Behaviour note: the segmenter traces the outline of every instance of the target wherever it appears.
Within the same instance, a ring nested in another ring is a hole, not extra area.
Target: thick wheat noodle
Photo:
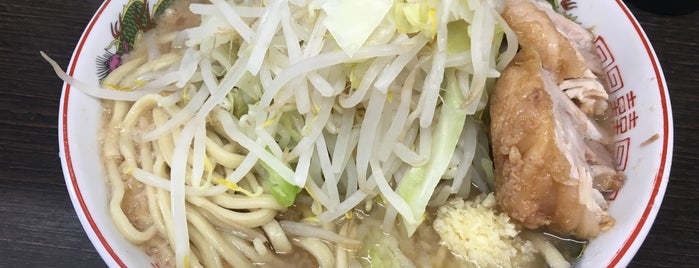
[[[173,136],[176,134],[173,132],[172,134],[168,134],[162,135],[157,139],[158,146],[160,150],[160,154],[163,156],[164,160],[168,165],[172,165],[172,155],[174,151],[174,143]],[[152,110],[153,117],[155,125],[162,124],[168,120],[167,112],[166,112],[161,108],[156,108]],[[163,174],[165,175],[161,177],[168,177],[168,175]]]
[[[167,111],[171,113],[170,118],[161,124],[157,124],[155,129],[144,133],[138,137],[138,139],[147,140],[153,140],[163,135],[167,135],[167,133],[184,125],[187,121],[190,118],[196,114],[196,110],[203,104],[208,96],[208,92],[205,90],[200,90],[194,94],[189,101],[183,108],[173,105],[165,106],[170,109]]]
[[[312,255],[316,260],[320,268],[329,268],[334,266],[335,262],[335,258],[332,251],[330,249],[325,243],[318,239],[312,238],[300,238],[294,242],[294,244],[304,249]]]
[[[247,182],[250,189],[254,191],[263,189],[262,188],[262,187],[257,180],[257,179],[252,173],[248,173],[241,182]]]
[[[149,226],[145,231],[141,231],[132,225],[121,206],[125,192],[125,186],[117,165],[117,160],[113,158],[105,159],[110,190],[109,212],[117,228],[124,236],[128,240],[136,244],[140,244],[148,240],[154,235],[157,230],[156,226]],[[118,121],[124,116],[125,107],[117,102],[114,103],[114,111],[109,125],[111,126],[108,131],[117,131]],[[121,144],[121,135],[116,132],[116,135],[106,135],[104,143],[112,148],[118,148],[121,154],[121,146],[115,144]],[[130,151],[128,156],[135,162],[133,151]]]
[[[229,243],[240,250],[243,254],[255,263],[264,263],[273,267],[282,267],[286,264],[280,260],[275,256],[268,251],[264,252],[259,252],[254,245],[249,243],[241,238],[233,234],[222,232],[223,237],[228,239]]]
[[[161,189],[157,189],[157,200],[160,210],[160,214],[162,215],[166,233],[165,237],[166,237],[168,241],[173,241],[174,234],[174,230],[171,213],[169,194],[170,193],[166,191]],[[174,245],[171,245],[171,249],[174,253]]]
[[[167,232],[164,221],[160,212],[157,201],[157,188],[150,186],[146,185],[146,195],[148,203],[148,207],[149,213],[153,222],[153,224],[160,235],[164,238],[168,238]]]
[[[166,225],[167,219],[161,212],[161,206],[159,202],[159,189],[151,186],[145,185],[146,189],[146,196],[148,204],[148,208],[153,224],[162,238],[167,241],[170,236],[168,232],[168,228]],[[152,152],[143,152],[144,151],[148,151],[142,149],[142,165],[145,165],[144,168],[152,172],[154,170],[162,169],[164,163],[161,156],[157,155],[155,160],[150,167],[146,164],[143,164],[146,160],[145,155],[152,154]],[[158,248],[160,251],[167,250],[170,255],[174,256],[174,251],[167,245]]]
[[[199,213],[203,215],[210,221],[212,225],[216,226],[219,230],[226,230],[227,232],[234,233],[238,236],[248,241],[254,241],[255,239],[259,239],[266,242],[268,241],[262,232],[257,228],[251,228],[245,227],[241,225],[231,221],[224,221],[219,219],[214,216],[209,212],[200,208],[197,208]]]
[[[291,252],[292,248],[291,242],[277,220],[273,220],[261,226],[263,230],[269,239],[272,245],[276,252],[281,252],[286,253]]]
[[[121,133],[118,139],[119,145],[119,149],[122,156],[126,165],[130,167],[137,167],[136,153],[136,149],[132,139],[131,139],[129,135],[125,133]]]
[[[273,219],[277,212],[277,210],[267,209],[261,209],[248,212],[238,212],[226,209],[215,204],[203,197],[191,196],[187,196],[187,201],[207,211],[221,220],[234,222],[248,228],[260,226]]]
[[[221,257],[213,245],[209,243],[206,239],[197,229],[192,227],[190,223],[189,229],[190,231],[190,240],[195,247],[198,251],[204,266],[206,267],[219,268],[224,267],[221,261]]]
[[[182,56],[177,53],[168,53],[162,55],[158,58],[154,60],[150,60],[141,65],[127,75],[124,76],[119,83],[119,87],[124,88],[129,88],[133,85],[129,84],[135,81],[139,81],[138,77],[147,72],[156,71],[173,64],[177,62]]]
[[[275,261],[279,258],[275,258],[273,254],[274,254],[270,249],[265,242],[259,239],[256,239],[252,241],[252,243],[254,248],[259,255],[268,260],[270,259]],[[280,264],[279,264],[275,264],[275,266],[284,266]],[[284,262],[279,262],[282,263]]]
[[[144,185],[145,189],[146,197],[148,205],[148,209],[153,225],[157,230],[163,237],[167,237],[167,236],[163,220],[158,208],[157,199],[157,189],[151,186]],[[152,172],[155,167],[157,162],[162,162],[162,158],[158,155],[154,161],[151,145],[151,143],[141,143],[139,154],[139,161],[143,169],[147,171]],[[143,117],[140,122],[147,121]]]
[[[139,162],[140,166],[145,170],[149,172],[152,172],[156,161],[156,157],[153,153],[152,143],[148,142],[138,142],[136,145],[138,146]],[[139,125],[144,126],[148,124],[148,120],[147,117],[141,117],[139,120]]]
[[[109,75],[101,82],[105,85],[115,85],[119,83],[124,79],[124,77],[133,72],[137,68],[145,63],[147,59],[144,55],[140,57],[132,57],[127,61],[109,73]]]
[[[160,152],[169,166],[172,166],[172,155],[174,151],[174,141],[180,132],[180,128],[175,128],[170,135],[167,133],[161,135],[156,139],[160,148]],[[171,109],[167,112],[158,107],[152,107],[151,113],[152,113],[154,122],[156,126],[161,125],[168,121],[168,114],[176,113],[180,109]],[[227,164],[234,165],[236,160],[235,154],[230,153],[222,157],[234,157],[228,160],[227,159],[217,158],[216,161],[211,161],[210,164],[212,165],[211,170],[215,169],[217,161],[228,161]],[[152,104],[152,101],[157,102],[158,97],[143,105]],[[190,157],[187,162],[190,166],[192,163],[192,158]],[[129,128],[122,130],[122,132],[128,132]],[[123,124],[128,128],[130,124]],[[169,176],[160,176],[166,178]],[[188,165],[188,172],[190,167]],[[147,112],[144,109],[143,112]]]
[[[191,229],[198,229],[206,239],[216,250],[222,257],[227,262],[231,265],[235,265],[237,267],[248,267],[252,268],[253,264],[237,249],[233,247],[224,240],[216,229],[209,222],[206,218],[194,209],[187,205],[186,213],[188,221],[195,227]]]
[[[199,260],[197,256],[200,254],[198,252],[194,252],[196,253],[191,254],[188,262],[188,268],[204,268],[204,267]]]
[[[262,194],[258,196],[253,196],[249,197],[244,195],[238,194],[221,194],[212,196],[210,200],[220,206],[229,209],[263,209],[261,208],[280,210],[280,211],[286,209],[278,203],[274,198],[274,197],[268,194]]]
[[[111,198],[109,204],[109,211],[116,227],[129,242],[136,244],[140,244],[150,239],[156,232],[156,228],[153,226],[149,226],[145,231],[141,231],[132,225],[122,209],[121,205],[125,192],[125,186],[116,163],[113,159],[105,160],[106,164],[109,181],[111,188]]]
[[[132,129],[138,122],[139,118],[142,118],[144,114],[150,111],[158,105],[158,101],[163,97],[158,94],[148,94],[148,95],[141,97],[138,101],[134,102],[126,115],[120,125],[121,132],[130,134],[132,133]]]
[[[256,263],[264,261],[261,255],[259,255],[252,245],[246,241],[235,235],[230,234],[221,232],[221,234],[224,239],[233,246],[239,250],[244,255],[253,262]]]
[[[112,101],[112,107],[111,116],[109,121],[106,125],[102,151],[104,156],[108,158],[115,158],[120,157],[119,148],[119,128],[118,128],[129,109],[128,103],[120,101]]]
[[[246,156],[231,152],[230,152],[222,146],[218,144],[211,138],[207,137],[206,142],[206,149],[209,157],[213,159],[223,166],[230,168],[237,168]]]
[[[207,140],[209,140],[213,142],[217,145],[222,147],[225,145],[224,142],[216,131],[210,128],[207,128],[207,130],[206,134]]]

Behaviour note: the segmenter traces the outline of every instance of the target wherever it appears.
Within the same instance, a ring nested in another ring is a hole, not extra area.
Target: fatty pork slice
[[[542,59],[536,51],[525,47],[516,56],[499,78],[491,100],[491,134],[495,167],[495,187],[499,206],[513,219],[530,229],[548,227],[555,232],[584,239],[592,238],[614,225],[614,219],[606,213],[607,203],[602,193],[617,190],[624,177],[611,166],[611,155],[603,148],[607,141],[601,129],[567,97],[555,82],[555,74],[542,68]],[[607,181],[601,181],[605,175],[615,177]]]
[[[604,116],[608,105],[607,101],[608,95],[604,88],[602,80],[598,78],[602,71],[600,60],[596,52],[591,33],[578,24],[555,12],[548,3],[542,1],[528,0],[507,0],[502,16],[515,32],[522,47],[526,47],[536,50],[541,56],[544,68],[552,72],[554,80],[570,99],[573,99],[583,112],[592,116]]]

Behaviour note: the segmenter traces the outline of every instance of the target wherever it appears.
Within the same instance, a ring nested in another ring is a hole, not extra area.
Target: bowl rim
[[[668,89],[663,72],[656,54],[645,32],[638,21],[626,5],[622,0],[615,0],[616,3],[626,16],[642,42],[648,57],[651,62],[659,91],[661,103],[663,127],[662,140],[662,148],[658,171],[653,180],[653,187],[650,197],[643,210],[642,216],[624,242],[621,248],[617,251],[607,267],[614,267],[618,265],[626,266],[637,252],[643,242],[647,236],[656,217],[663,200],[669,178],[672,161],[674,138],[672,113]]]
[[[93,218],[91,213],[88,209],[78,184],[72,159],[71,154],[68,131],[68,111],[71,89],[71,85],[64,82],[61,95],[58,118],[58,135],[59,151],[65,182],[74,208],[83,228],[91,242],[105,263],[110,267],[116,266],[121,267],[127,267],[107,241],[105,237]],[[90,20],[82,34],[71,57],[68,69],[66,73],[72,77],[75,73],[76,67],[84,46],[95,25],[106,9],[113,2],[110,0],[105,0],[100,6]]]
[[[644,47],[646,54],[652,65],[657,86],[660,95],[662,114],[662,147],[658,170],[653,179],[653,188],[649,199],[643,208],[643,213],[631,232],[606,266],[608,267],[625,266],[629,263],[638,250],[645,239],[656,217],[663,200],[669,178],[672,160],[674,135],[670,100],[666,82],[656,54],[648,38],[639,23],[622,0],[614,0],[635,30]],[[105,262],[110,266],[127,267],[125,263],[110,245],[89,211],[78,184],[71,154],[71,146],[68,140],[68,110],[71,88],[70,84],[64,83],[62,89],[58,117],[58,141],[63,174],[71,201],[82,226],[91,242]],[[81,36],[71,57],[67,73],[72,76],[75,72],[77,63],[80,57],[84,46],[95,25],[108,6],[114,3],[118,4],[125,1],[118,1],[105,0],[92,17]]]

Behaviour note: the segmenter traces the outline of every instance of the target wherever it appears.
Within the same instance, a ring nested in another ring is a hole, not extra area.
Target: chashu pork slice
[[[604,81],[598,77],[602,72],[601,63],[595,49],[592,34],[586,29],[553,10],[550,4],[543,1],[531,0],[506,0],[502,16],[515,33],[521,46],[530,48],[537,51],[541,56],[544,68],[552,72],[556,83],[561,87],[569,98],[575,100],[576,104],[588,115],[604,117],[608,106],[608,95],[603,86]]]
[[[607,203],[602,193],[619,189],[624,176],[613,168],[610,154],[604,147],[608,140],[596,123],[565,95],[556,82],[556,73],[546,70],[541,56],[536,50],[523,47],[499,78],[490,102],[491,124],[491,136],[495,169],[495,182],[498,204],[510,217],[530,229],[546,227],[558,233],[585,239],[594,237],[612,226],[615,220],[606,213]],[[610,175],[615,178],[597,178]]]

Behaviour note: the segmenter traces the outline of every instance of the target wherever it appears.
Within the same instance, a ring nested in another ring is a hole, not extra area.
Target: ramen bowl
[[[611,107],[610,119],[614,136],[612,146],[613,156],[618,169],[624,172],[627,178],[626,184],[613,198],[608,212],[617,220],[614,227],[589,242],[582,258],[574,265],[582,267],[624,266],[629,263],[647,235],[660,207],[668,180],[672,156],[673,132],[670,102],[662,71],[652,47],[639,24],[621,0],[611,1],[591,0],[578,2],[564,1],[563,8],[584,26],[591,29],[596,37],[594,43],[601,58],[608,82]],[[102,111],[100,100],[89,96],[65,83],[61,99],[59,122],[59,140],[63,172],[70,197],[83,227],[89,238],[106,263],[111,267],[139,267],[158,266],[141,249],[122,238],[111,219],[108,210],[108,190],[101,161],[98,131],[101,125]],[[71,75],[90,84],[97,85],[101,74],[120,55],[113,47],[112,25],[119,20],[127,0],[114,0],[103,3],[89,23],[77,45],[67,71]]]

